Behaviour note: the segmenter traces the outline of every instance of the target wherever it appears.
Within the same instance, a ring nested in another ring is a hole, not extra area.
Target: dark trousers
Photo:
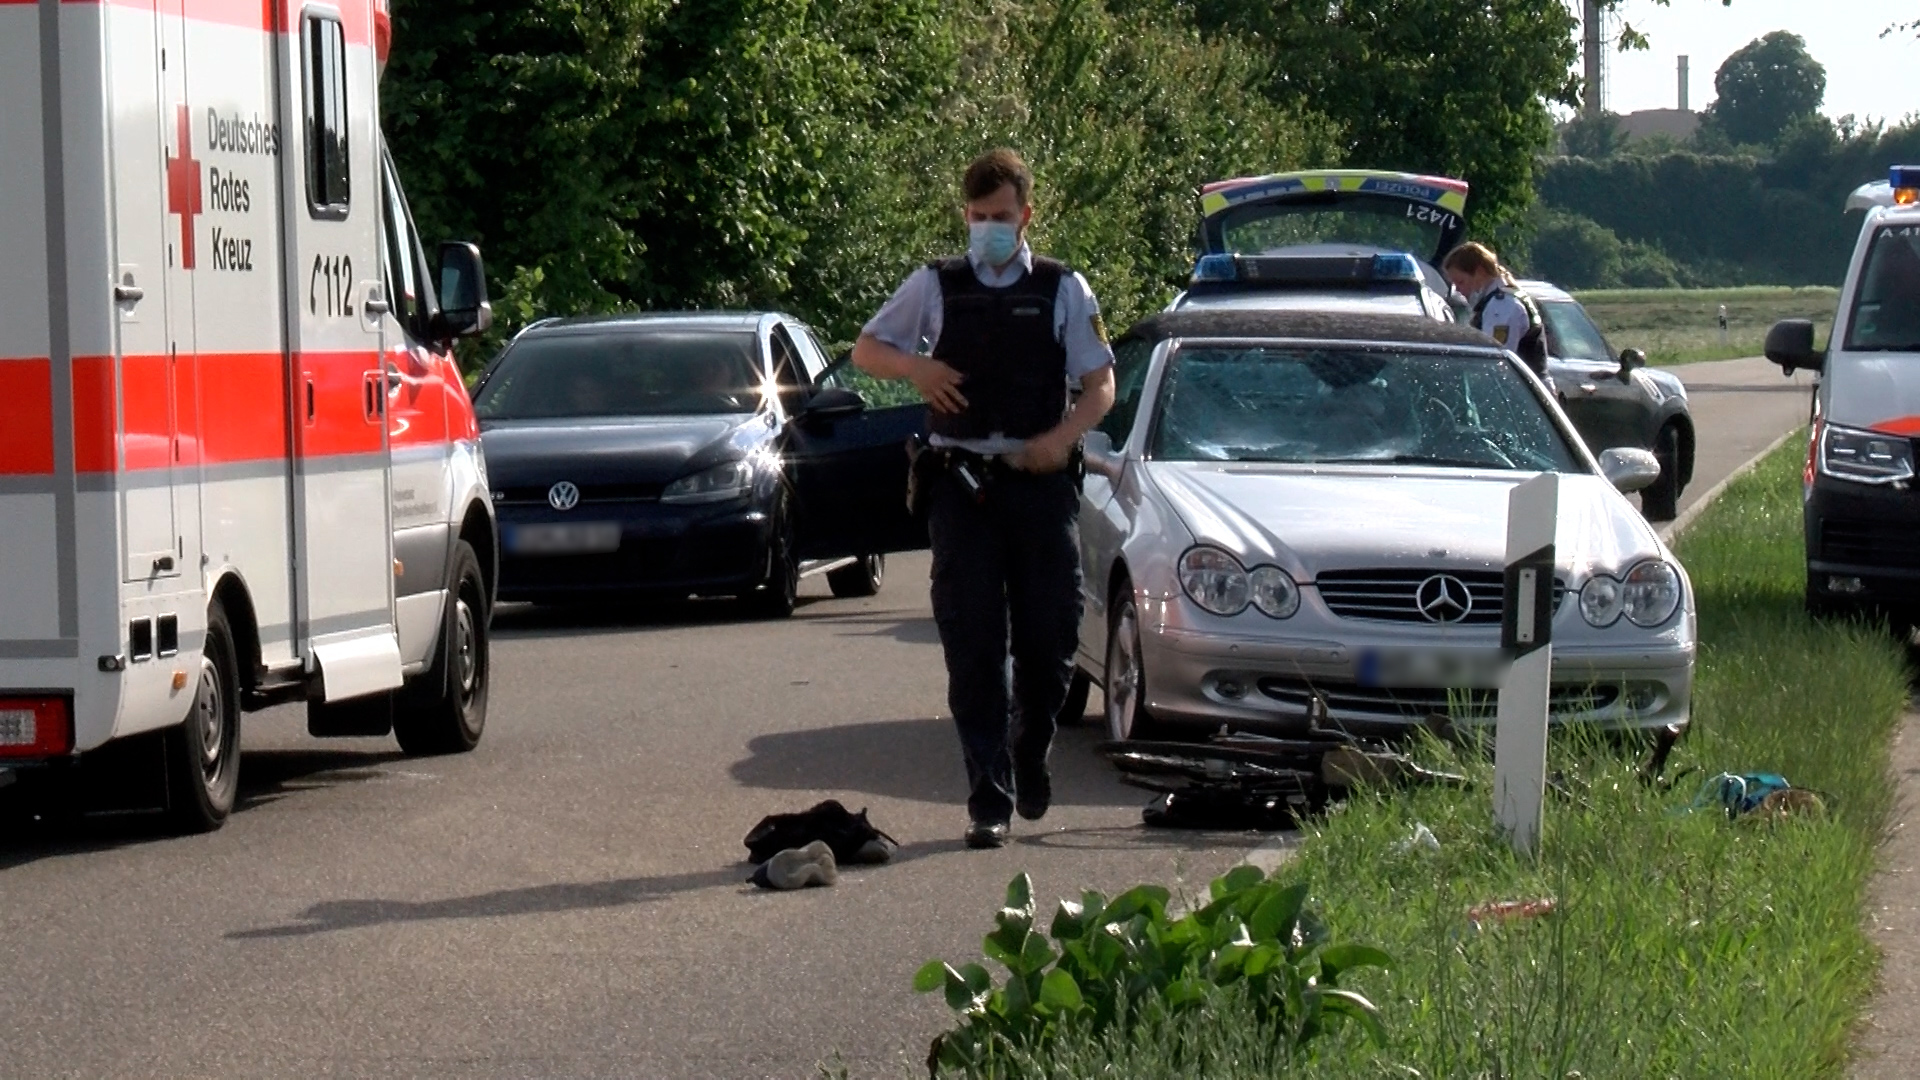
[[[932,551],[932,605],[943,647],[949,682],[949,705],[957,724],[970,786],[968,809],[973,822],[1008,822],[1013,808],[1014,772],[1044,766],[1070,679],[1082,608],[1077,522],[1078,489],[1069,472],[1036,475],[1003,469],[995,472],[984,503],[976,503],[952,476],[939,477],[930,506],[929,528]]]

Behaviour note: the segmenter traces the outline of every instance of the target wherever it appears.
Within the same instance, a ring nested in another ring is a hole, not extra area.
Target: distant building
[[[1670,108],[1643,110],[1619,116],[1618,132],[1628,140],[1644,139],[1656,135],[1664,135],[1676,141],[1684,142],[1693,136],[1700,124],[1700,113],[1685,109]]]

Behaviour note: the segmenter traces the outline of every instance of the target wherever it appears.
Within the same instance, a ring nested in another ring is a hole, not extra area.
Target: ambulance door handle
[[[114,285],[114,296],[117,302],[132,304],[139,303],[144,297],[144,290],[140,287],[129,284]]]
[[[161,556],[153,560],[153,569],[155,573],[170,572],[175,568],[175,560],[173,556]]]
[[[304,380],[306,411],[306,422],[310,425],[314,422],[316,414],[315,391],[313,379],[308,375]]]
[[[390,309],[388,302],[384,299],[370,296],[363,305],[363,310],[372,315],[382,316],[388,313]]]

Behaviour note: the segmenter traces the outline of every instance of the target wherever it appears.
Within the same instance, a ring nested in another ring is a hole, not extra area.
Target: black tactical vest
[[[1058,424],[1067,408],[1067,354],[1055,333],[1055,304],[1066,266],[1054,260],[1034,256],[1031,270],[1009,286],[994,289],[981,284],[966,256],[930,263],[939,276],[943,302],[943,328],[931,354],[966,377],[959,389],[969,406],[959,414],[929,412],[931,432],[953,439],[980,439],[999,433],[1019,440],[1036,436]]]
[[[1471,325],[1475,330],[1483,330],[1482,322],[1485,309],[1494,298],[1503,294],[1510,296],[1521,305],[1528,318],[1528,326],[1520,340],[1507,346],[1517,355],[1543,380],[1547,378],[1547,352],[1544,321],[1536,303],[1528,294],[1516,287],[1502,286],[1491,290],[1473,307]]]

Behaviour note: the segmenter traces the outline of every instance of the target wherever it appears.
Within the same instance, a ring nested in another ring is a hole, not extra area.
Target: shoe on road
[[[1051,785],[1050,774],[1047,765],[1043,762],[1034,767],[1016,767],[1016,809],[1020,817],[1029,821],[1038,820],[1046,814],[1051,802]]]
[[[750,880],[753,884],[767,889],[790,890],[811,887],[831,886],[837,882],[837,866],[831,847],[823,841],[815,841],[802,847],[780,851],[758,867]]]
[[[1003,847],[1009,840],[1009,825],[1004,822],[972,822],[965,834],[965,842],[968,847],[974,849],[991,849]]]

